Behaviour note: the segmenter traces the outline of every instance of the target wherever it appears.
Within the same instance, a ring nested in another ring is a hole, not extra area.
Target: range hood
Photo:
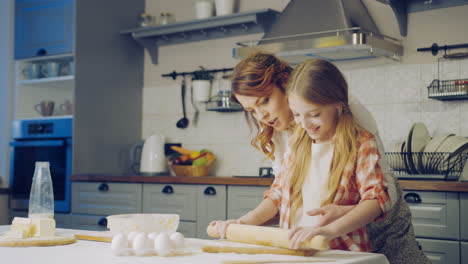
[[[272,53],[290,63],[298,63],[311,58],[320,58],[332,61],[341,61],[385,57],[398,60],[404,51],[398,40],[381,35],[378,29],[361,0],[291,0],[272,27],[261,40],[255,40],[237,43],[241,47],[233,48],[233,58],[243,58],[256,51]]]

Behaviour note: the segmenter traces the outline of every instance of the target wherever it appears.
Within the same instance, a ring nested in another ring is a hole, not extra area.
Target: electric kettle
[[[166,158],[164,154],[164,150],[165,138],[163,135],[157,134],[153,134],[144,142],[143,147],[141,152],[140,165],[140,173],[143,174],[150,174],[150,175],[166,173],[167,171]]]

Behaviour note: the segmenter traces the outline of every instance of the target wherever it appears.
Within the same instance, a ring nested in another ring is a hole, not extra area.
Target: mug
[[[70,62],[65,62],[60,64],[60,76],[63,76],[74,75],[74,61],[68,61]]]
[[[57,62],[46,62],[41,68],[41,73],[46,77],[55,77],[59,76],[60,72],[60,64]]]
[[[35,79],[40,78],[41,68],[41,64],[37,63],[28,63],[24,69],[23,67],[23,72],[22,70],[23,76],[27,79]]]
[[[40,115],[45,116],[52,116],[54,109],[54,101],[41,101],[40,103],[35,105],[34,108]]]
[[[65,114],[70,115],[73,113],[73,105],[71,101],[70,100],[66,100],[63,104],[60,104],[60,108]]]

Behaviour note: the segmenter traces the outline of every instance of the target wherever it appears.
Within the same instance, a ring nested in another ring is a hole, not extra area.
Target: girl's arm
[[[302,242],[308,240],[317,235],[322,235],[331,239],[340,236],[347,234],[356,230],[361,227],[367,225],[383,213],[378,200],[364,200],[344,216],[327,225],[320,227],[297,227],[291,230],[288,237],[290,241],[290,248],[297,249]]]

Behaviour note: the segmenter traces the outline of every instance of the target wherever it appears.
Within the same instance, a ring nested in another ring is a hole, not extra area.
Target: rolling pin
[[[275,248],[271,247],[272,248],[241,247],[217,246],[206,246],[202,247],[202,252],[213,253],[228,253],[251,254],[272,254],[287,255],[306,256],[310,256],[314,255],[317,251],[312,249],[308,250],[296,250],[279,248]]]
[[[289,249],[288,229],[284,229],[272,227],[245,225],[235,224],[231,224],[227,227],[226,234],[226,239],[230,241],[244,243],[253,244],[276,247]],[[309,240],[302,243],[299,248],[303,250],[307,249],[324,250],[328,249],[329,245],[329,240],[323,236],[315,236]],[[214,225],[209,225],[207,229],[207,234],[212,237],[220,237]]]

